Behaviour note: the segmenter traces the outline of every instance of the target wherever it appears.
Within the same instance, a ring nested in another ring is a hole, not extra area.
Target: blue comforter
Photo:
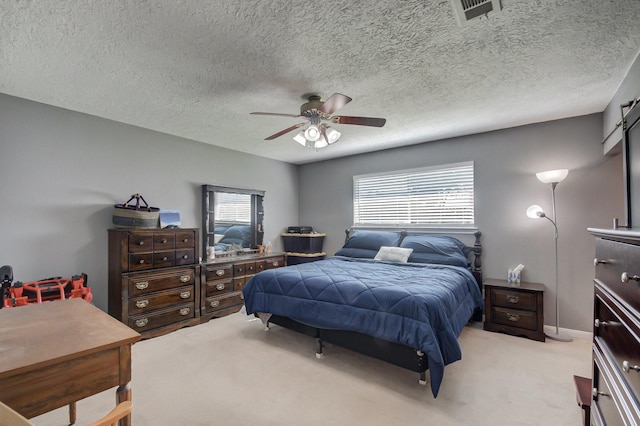
[[[432,392],[436,397],[445,371],[443,366],[461,359],[461,350],[457,338],[476,307],[482,309],[482,297],[473,275],[466,268],[442,265],[388,262],[335,256],[325,260],[263,271],[253,277],[243,290],[247,314],[263,312],[287,317],[312,327],[355,331],[423,351],[428,358]]]

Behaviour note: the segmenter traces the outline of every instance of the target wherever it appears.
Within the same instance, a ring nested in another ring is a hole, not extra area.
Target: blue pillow
[[[381,246],[388,246],[397,247],[400,242],[402,236],[401,232],[379,231],[356,230],[351,234],[343,247],[335,253],[337,255],[358,258],[368,258],[373,259],[378,252]]]
[[[448,236],[424,235],[408,235],[402,241],[400,247],[407,248],[412,248],[413,251],[407,262],[440,264],[465,267],[469,267],[471,262],[468,256],[470,248],[456,238]]]

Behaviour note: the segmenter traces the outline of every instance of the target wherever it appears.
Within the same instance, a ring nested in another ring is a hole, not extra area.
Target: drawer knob
[[[225,272],[223,271],[225,270],[220,269],[218,270],[216,270],[215,273],[217,276],[223,276]]]
[[[279,262],[278,261],[274,261],[273,264],[274,267],[278,267],[279,266]]]
[[[610,263],[606,260],[602,259],[594,258],[594,266],[597,266],[599,264],[605,264]]]
[[[184,283],[189,282],[191,277],[189,276],[191,275],[181,275],[180,277],[180,281]]]
[[[143,246],[145,244],[144,241],[139,241],[138,245],[141,246]]]
[[[149,300],[141,300],[136,302],[136,307],[139,308],[144,308],[148,306],[149,304]]]
[[[609,325],[609,322],[605,321],[602,321],[596,318],[594,321],[594,326],[597,328],[601,326],[605,327],[605,326]]]
[[[181,316],[185,316],[189,314],[190,312],[190,308],[186,307],[187,308],[181,308],[179,312]]]
[[[631,366],[629,362],[625,360],[622,364],[622,368],[624,372],[628,372],[631,370],[637,371],[640,372],[640,367],[639,365],[635,365]]]
[[[167,261],[168,259],[167,255],[166,257],[165,255],[162,259],[163,261]]]
[[[610,394],[604,392],[598,391],[598,389],[597,388],[593,388],[592,391],[592,395],[595,399],[596,398],[599,396],[611,397],[610,396]]]
[[[506,296],[508,302],[514,304],[518,303],[519,301],[519,296],[509,295]]]
[[[220,291],[225,289],[225,284],[223,283],[221,283],[216,285],[216,289]]]
[[[215,307],[219,306],[219,301],[217,300],[215,300],[211,302],[210,305],[211,307]]]
[[[188,260],[188,255],[186,254],[185,254],[181,257],[186,260],[187,258]]]
[[[144,264],[145,263],[144,259],[140,259],[139,262],[139,264]]]
[[[162,244],[166,244],[167,243],[167,239],[162,239],[161,242]]]
[[[149,284],[148,281],[140,281],[142,282],[137,282],[135,283],[135,287],[139,290],[143,290],[147,288],[148,288]]]
[[[187,238],[183,239],[183,243],[187,243],[189,240],[190,239]]]
[[[623,272],[621,275],[621,282],[623,283],[627,283],[631,280],[636,281],[640,281],[640,276],[636,275],[630,275],[626,272]]]
[[[516,314],[506,313],[507,319],[510,321],[515,322],[519,321],[520,317],[520,315]]]
[[[190,291],[186,291],[181,293],[180,294],[180,298],[185,299],[189,298],[190,296]]]
[[[139,319],[135,321],[135,325],[138,327],[143,327],[147,325],[148,323],[148,319],[146,318],[142,318],[144,319]]]

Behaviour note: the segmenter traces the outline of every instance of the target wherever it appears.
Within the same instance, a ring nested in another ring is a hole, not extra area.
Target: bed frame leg
[[[265,325],[265,326],[264,330],[267,331],[271,330],[270,329],[270,324],[268,321]]]
[[[424,386],[427,384],[426,375],[426,371],[423,371],[419,373],[419,384]]]
[[[321,359],[323,356],[323,343],[321,338],[316,338],[317,345],[316,354],[316,358]]]

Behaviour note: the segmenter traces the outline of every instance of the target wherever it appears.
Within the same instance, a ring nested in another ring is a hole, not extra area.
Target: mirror
[[[261,245],[264,233],[263,226],[263,201],[265,191],[209,185],[202,185],[202,214],[203,246],[202,257],[206,258],[208,247],[214,247],[215,251],[224,251],[229,249],[232,244],[247,249],[254,249]]]

